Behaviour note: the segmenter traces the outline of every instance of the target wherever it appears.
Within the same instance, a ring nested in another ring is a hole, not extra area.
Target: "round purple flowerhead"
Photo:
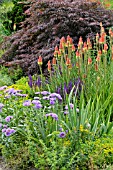
[[[56,93],[51,93],[49,96],[49,98],[56,98],[61,101],[62,101],[62,98],[60,94]]]
[[[71,102],[69,105],[70,109],[73,109],[74,106]],[[68,105],[67,106],[66,104],[65,109],[68,110]]]
[[[49,96],[43,96],[42,99],[47,100],[49,100]]]
[[[9,136],[17,131],[13,130],[15,129],[12,129],[8,128],[7,130],[6,128],[5,135],[7,136]]]
[[[66,134],[65,132],[60,132],[59,137],[61,138],[65,138]]]
[[[7,125],[3,125],[4,129],[5,128],[9,127]]]
[[[64,129],[61,127],[58,129],[61,131]]]
[[[30,106],[31,104],[31,100],[27,100],[23,102],[23,106]]]
[[[26,97],[28,95],[26,94],[17,93],[14,95],[21,97]]]
[[[50,94],[50,92],[46,91],[42,91],[41,94],[45,96]]]
[[[56,98],[50,98],[50,104],[53,105],[55,104],[56,100]]]
[[[57,114],[53,113],[49,113],[49,114],[44,115],[47,117],[51,116],[49,117],[51,117],[55,120],[58,121],[58,117]]]
[[[3,128],[2,131],[2,133],[5,133],[6,132],[6,128]]]
[[[32,103],[35,104],[39,104],[42,103],[38,100],[33,100]]]
[[[0,86],[0,91],[2,91],[8,87],[6,86],[2,86],[1,88]]]
[[[64,115],[66,115],[70,113],[66,110],[65,112],[64,110]]]
[[[36,104],[35,104],[34,108],[38,109],[42,108],[42,104],[40,103]]]
[[[13,95],[17,93],[17,89],[16,91],[14,88],[10,88],[5,91],[5,92],[9,94]]]
[[[5,119],[6,122],[10,122],[10,120],[14,117],[12,116],[7,116]]]

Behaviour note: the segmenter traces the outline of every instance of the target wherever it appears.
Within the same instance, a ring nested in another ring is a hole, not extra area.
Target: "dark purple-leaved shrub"
[[[28,14],[28,18],[21,24],[22,29],[18,31],[8,38],[6,42],[4,43],[2,48],[6,51],[0,60],[0,64],[10,67],[16,64],[20,65],[23,70],[25,75],[37,73],[39,69],[37,62],[39,55],[41,55],[43,59],[43,63],[42,68],[44,72],[48,60],[53,58],[54,47],[59,43],[61,37],[69,35],[73,38],[75,46],[77,45],[79,37],[82,36],[84,41],[89,37],[93,39],[96,33],[100,31],[100,22],[102,22],[105,29],[107,32],[107,28],[113,26],[113,11],[107,10],[100,6],[95,2],[87,2],[84,0],[31,0],[27,0],[31,3],[30,8],[25,12]]]

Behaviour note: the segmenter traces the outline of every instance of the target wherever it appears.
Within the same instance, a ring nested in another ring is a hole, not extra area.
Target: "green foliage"
[[[8,10],[10,13],[13,7],[13,5],[12,1],[8,0],[10,1],[7,1],[3,0],[5,1],[1,4],[0,9],[0,44],[3,40],[3,37],[6,36],[10,35],[11,34],[10,29],[10,25],[12,21],[9,19],[8,18],[8,14],[7,16]],[[6,28],[4,23],[6,22],[10,23],[7,28]]]
[[[6,85],[11,85],[13,83],[21,78],[23,74],[22,69],[18,66],[14,68],[15,67],[11,68],[13,67],[8,68],[3,66],[1,66],[0,69],[1,76],[5,77],[4,78],[0,80],[1,81],[1,85],[2,87],[2,82],[4,82],[3,85],[5,85],[5,81],[6,83]],[[6,78],[6,81],[5,80]],[[9,84],[8,83],[9,81]]]
[[[4,41],[3,40],[4,36],[8,36],[12,34],[11,33],[19,29],[20,29],[20,22],[24,21],[25,20],[24,9],[24,4],[22,3],[17,3],[23,1],[21,0],[4,0],[1,5],[0,8],[0,43]]]
[[[18,80],[23,76],[23,72],[20,66],[15,66],[17,67],[12,67],[8,68],[8,74],[13,81],[14,82]]]
[[[10,139],[10,141],[8,145],[4,145],[2,149],[2,154],[5,158],[5,164],[9,167],[10,167],[14,170],[19,170],[21,169],[26,170],[26,168],[28,168],[30,163],[29,158],[30,154],[29,156],[28,147],[27,149],[26,145],[24,145],[21,143],[17,143],[17,139],[14,144],[13,142],[12,144],[11,140],[13,139]]]
[[[7,75],[5,75],[0,73],[0,86],[9,85],[11,85],[13,82],[11,78]]]
[[[9,25],[10,27],[10,31],[12,32],[16,30],[20,29],[20,22],[24,21],[25,20],[24,7],[24,3],[23,2],[25,1],[21,0],[12,0],[12,1],[14,5],[11,11],[7,13],[8,19],[12,22],[4,22],[4,25],[6,29],[9,29]],[[21,2],[23,3],[18,3]],[[15,29],[14,27],[15,24]]]

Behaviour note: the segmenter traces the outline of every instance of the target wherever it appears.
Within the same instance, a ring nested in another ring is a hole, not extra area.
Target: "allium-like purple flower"
[[[2,131],[2,133],[5,133],[7,128],[3,128]]]
[[[42,98],[45,100],[49,100],[49,96],[43,96]]]
[[[64,129],[60,127],[59,130],[62,131]]]
[[[60,94],[56,93],[51,93],[49,96],[49,98],[54,98],[54,97],[58,98],[58,100],[62,101],[62,98]]]
[[[0,112],[2,112],[2,107],[3,109],[4,104],[0,103]]]
[[[7,125],[3,125],[4,128],[7,128]]]
[[[70,113],[66,110],[65,112],[64,110],[64,115],[66,115]]]
[[[40,102],[39,104],[35,104],[34,108],[38,109],[42,108],[42,104]]]
[[[56,98],[50,98],[50,104],[53,105],[55,104],[56,100]]]
[[[18,91],[13,88],[9,88],[11,89],[7,89],[5,92],[12,95],[12,94],[16,94],[17,92]]]
[[[18,94],[19,93],[23,91],[24,90],[16,90]]]
[[[2,86],[1,88],[0,86],[0,91],[2,91],[8,87],[6,86]]]
[[[31,104],[31,100],[27,100],[23,102],[23,106],[30,106]]]
[[[59,135],[60,138],[65,138],[66,134],[65,132],[61,132]]]
[[[10,120],[14,117],[12,116],[7,116],[5,119],[6,122],[10,122]]]
[[[68,133],[68,130],[64,131],[67,133]]]
[[[49,113],[49,114],[44,115],[47,117],[51,116],[49,117],[51,117],[57,121],[58,121],[58,117],[57,114],[53,113]]]
[[[2,128],[2,123],[0,123],[0,128]]]
[[[5,135],[8,136],[9,136],[17,131],[13,130],[15,129],[8,128],[7,130],[6,128]]]
[[[50,94],[50,92],[46,91],[42,91],[41,94],[45,96]]]
[[[22,97],[26,97],[28,95],[26,94],[17,93],[14,95]]]
[[[32,103],[35,104],[39,104],[42,103],[38,100],[33,100]]]
[[[42,93],[40,92],[35,92],[36,95],[37,93],[37,95]]]
[[[74,107],[74,106],[71,102],[69,105],[70,109],[73,109]],[[68,105],[67,106],[66,104],[65,109],[68,110]]]

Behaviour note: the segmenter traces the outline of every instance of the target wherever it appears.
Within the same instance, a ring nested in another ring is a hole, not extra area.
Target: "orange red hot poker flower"
[[[92,64],[92,60],[89,56],[88,61],[88,65]]]
[[[39,56],[38,61],[38,65],[42,65],[43,63],[42,62],[42,58],[43,57]]]
[[[71,65],[71,61],[67,56],[66,63],[67,66]]]
[[[52,64],[55,65],[56,65],[56,60],[55,56],[52,60]]]
[[[49,59],[47,66],[48,64],[48,71],[51,71],[51,63]]]

